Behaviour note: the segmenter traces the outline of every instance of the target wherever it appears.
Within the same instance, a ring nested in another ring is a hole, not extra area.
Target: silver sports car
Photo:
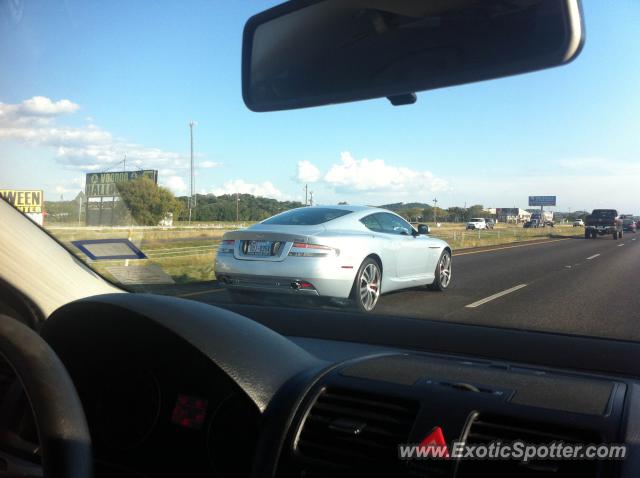
[[[387,210],[363,206],[312,206],[290,210],[274,216],[246,229],[225,233],[214,262],[217,279],[233,292],[247,289],[319,296],[353,300],[359,309],[369,312],[375,308],[380,294],[409,287],[428,286],[432,289],[443,291],[450,285],[452,269],[451,249],[445,241],[428,236],[429,228],[421,224],[417,230],[401,217]]]

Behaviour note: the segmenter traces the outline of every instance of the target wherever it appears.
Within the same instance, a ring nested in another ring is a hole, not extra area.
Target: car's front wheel
[[[443,291],[447,289],[451,283],[452,273],[452,261],[451,254],[448,250],[442,251],[442,253],[436,267],[434,282],[429,287],[430,289],[438,291]]]
[[[377,261],[371,258],[368,258],[364,260],[359,269],[355,279],[352,294],[352,298],[357,308],[364,312],[371,312],[377,304],[380,294],[380,287],[382,274],[380,266]]]

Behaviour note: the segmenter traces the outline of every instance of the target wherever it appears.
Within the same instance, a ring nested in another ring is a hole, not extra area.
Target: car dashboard
[[[640,384],[630,374],[611,374],[484,357],[349,340],[358,334],[343,322],[342,340],[337,340],[329,330],[332,320],[321,322],[309,317],[309,334],[274,334],[299,330],[301,320],[289,330],[256,315],[253,321],[239,314],[195,302],[156,296],[119,294],[86,299],[61,308],[47,322],[41,332],[66,365],[81,398],[92,434],[96,476],[331,477],[349,476],[466,477],[485,475],[536,477],[590,477],[637,476],[640,433]],[[628,446],[625,460],[511,460],[401,459],[399,445],[417,444],[438,428],[449,445],[456,440],[472,444],[521,441],[527,444],[557,443],[580,444],[624,443]]]

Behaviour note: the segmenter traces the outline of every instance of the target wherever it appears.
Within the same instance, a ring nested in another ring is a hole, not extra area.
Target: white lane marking
[[[618,247],[621,247],[625,245],[624,243],[620,244],[619,243]]]
[[[591,260],[601,255],[598,253],[586,258],[586,260]]]
[[[633,241],[634,241],[637,239],[635,238],[630,239]]]
[[[492,295],[465,306],[468,308],[475,308],[488,302],[501,297],[510,293],[514,292],[527,286],[527,284],[519,284],[519,285]]]

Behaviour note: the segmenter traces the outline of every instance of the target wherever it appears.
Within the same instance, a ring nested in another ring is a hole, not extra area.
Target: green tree
[[[211,194],[197,196],[197,206],[194,212],[195,221],[236,221],[236,205],[238,209],[238,220],[243,221],[260,221],[286,210],[302,206],[301,202],[285,201],[279,201],[274,199],[254,196],[247,194],[233,195],[225,195],[215,196]],[[184,221],[188,219],[188,197],[179,197],[178,201],[183,205],[182,211],[178,218],[174,213],[174,219]]]
[[[426,204],[422,211],[423,221],[427,222],[432,222],[434,217],[433,212],[433,207]]]
[[[466,212],[464,208],[458,207],[449,207],[446,212],[447,218],[447,222],[463,222],[466,217]]]
[[[148,177],[142,176],[135,180],[117,184],[119,194],[123,202],[126,206],[136,224],[155,226],[170,212],[174,214],[174,219],[178,217],[183,206],[168,189],[157,185]]]
[[[484,212],[484,208],[483,205],[479,205],[477,204],[470,206],[467,210],[466,219],[467,221],[472,218],[479,217],[484,217],[488,214]]]

